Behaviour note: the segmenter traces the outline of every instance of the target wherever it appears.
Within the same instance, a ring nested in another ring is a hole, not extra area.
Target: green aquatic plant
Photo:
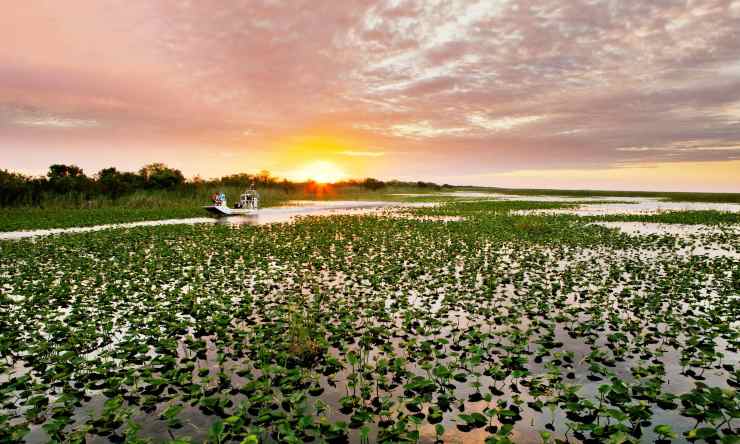
[[[288,346],[287,353],[304,365],[312,363],[319,359],[325,353],[325,346],[323,342],[323,338],[319,337],[320,331],[316,322],[314,315],[308,312],[305,308],[297,306],[289,306],[289,311]]]
[[[689,242],[667,235],[632,237],[569,216],[515,215],[510,211],[541,207],[540,203],[455,203],[424,212],[463,216],[462,220],[444,222],[364,215],[304,218],[294,223],[254,227],[196,226],[145,227],[0,243],[0,441],[17,442],[36,436],[61,442],[86,439],[236,442],[411,442],[447,439],[453,432],[494,442],[514,442],[516,437],[543,442],[631,442],[673,439],[731,443],[738,431],[739,271],[733,256],[686,254],[687,245],[721,242],[734,247],[739,241],[725,232],[700,234]]]
[[[736,224],[740,223],[740,214],[733,212],[712,210],[672,211],[662,212],[655,214],[622,214],[599,216],[591,216],[586,218],[587,220],[612,221],[658,223],[681,224],[704,225]]]

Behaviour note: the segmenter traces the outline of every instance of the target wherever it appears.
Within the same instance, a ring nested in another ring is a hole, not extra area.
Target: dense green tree
[[[119,172],[115,167],[111,167],[100,170],[97,175],[98,184],[102,193],[109,196],[113,199],[116,199],[130,190],[130,185],[125,178],[123,173]]]
[[[186,180],[180,170],[170,168],[162,163],[152,163],[140,168],[139,173],[147,187],[151,188],[166,189],[171,189],[183,184]]]
[[[373,178],[367,178],[362,182],[362,186],[367,189],[372,190],[378,190],[383,188],[387,185],[384,182]]]
[[[54,164],[49,167],[49,171],[47,175],[49,179],[56,179],[68,177],[75,178],[84,176],[83,170],[79,167],[75,165]]]
[[[75,165],[55,164],[50,166],[47,175],[49,182],[50,189],[54,192],[59,194],[74,193],[79,195],[83,195],[87,198],[92,190],[92,181],[86,176],[81,168]]]
[[[20,204],[27,200],[31,188],[29,185],[29,178],[21,174],[10,172],[6,170],[0,170],[0,206],[8,206]]]

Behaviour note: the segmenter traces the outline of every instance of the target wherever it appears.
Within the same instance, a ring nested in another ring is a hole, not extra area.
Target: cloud
[[[49,128],[91,128],[100,126],[99,122],[93,119],[86,119],[68,118],[49,116],[44,117],[33,117],[19,118],[13,122],[15,125],[28,127]]]
[[[341,151],[339,154],[346,156],[355,157],[381,157],[385,155],[385,152],[381,151],[358,151],[349,150],[345,151]]]
[[[163,1],[134,3],[117,0],[33,3],[21,8],[6,8],[0,19],[0,62],[0,148],[51,146],[63,132],[66,146],[84,146],[103,163],[133,155],[173,154],[199,172],[204,156],[191,147],[212,146],[223,152],[245,151],[278,162],[285,139],[321,133],[363,141],[359,146],[379,146],[426,160],[417,171],[432,176],[453,166],[473,174],[493,165],[502,170],[609,167],[628,161],[653,162],[723,161],[734,158],[740,135],[740,16],[738,2],[715,0],[645,2],[592,0],[483,0],[477,1],[371,0],[274,2],[269,0],[208,2]],[[27,168],[27,157],[15,148],[3,158],[10,167]],[[389,175],[407,170],[389,161],[383,165]],[[138,147],[101,152],[99,145]],[[211,169],[228,168],[222,161]]]
[[[679,153],[686,152],[721,151],[740,151],[740,141],[724,143],[711,140],[700,141],[684,141],[662,146],[638,146],[622,147],[616,148],[617,151],[632,152],[646,152],[650,151]]]
[[[539,121],[545,118],[545,116],[537,116],[539,115],[529,116],[509,117],[509,116],[498,118],[490,118],[480,114],[473,114],[468,116],[468,120],[473,124],[488,130],[498,131],[514,129],[513,128]]]
[[[447,136],[454,135],[466,132],[468,128],[462,127],[443,127],[431,124],[429,121],[421,121],[402,124],[397,124],[390,127],[390,133],[399,137],[420,138],[434,138],[440,136]]]

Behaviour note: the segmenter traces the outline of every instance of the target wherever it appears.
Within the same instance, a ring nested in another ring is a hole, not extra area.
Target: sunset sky
[[[0,168],[41,175],[52,162],[76,163],[91,174],[108,165],[131,171],[156,160],[181,169],[188,176],[210,177],[266,169],[282,177],[301,178],[324,166],[342,176],[429,180],[441,183],[526,187],[740,191],[740,1],[565,1],[369,1],[276,1],[0,0]]]

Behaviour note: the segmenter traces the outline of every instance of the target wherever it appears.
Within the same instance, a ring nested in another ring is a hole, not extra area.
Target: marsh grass
[[[523,233],[528,236],[546,236],[552,233],[555,228],[552,225],[541,219],[532,218],[519,221],[513,223],[513,226],[518,232]]]
[[[504,215],[513,211],[528,210],[541,210],[574,208],[582,202],[535,202],[523,200],[519,201],[515,200],[476,200],[474,201],[464,200],[448,202],[443,205],[433,207],[410,210],[413,214],[424,216],[458,216],[475,217],[497,215]]]
[[[194,191],[177,191],[155,190],[138,191],[115,200],[99,198],[82,203],[74,199],[46,200],[44,207],[22,207],[0,208],[0,231],[9,231],[71,227],[193,217],[204,217],[208,215],[201,207],[210,204],[210,196],[215,190],[204,190]],[[262,208],[284,205],[293,200],[317,200],[321,201],[336,200],[412,201],[438,201],[445,198],[432,195],[432,190],[426,188],[400,187],[387,187],[381,190],[370,190],[357,186],[347,186],[334,189],[328,188],[321,191],[302,189],[294,191],[277,188],[269,188],[259,189]],[[228,186],[217,189],[227,194],[227,201],[231,206],[243,191],[242,187]],[[429,191],[429,196],[400,196],[394,195],[413,192],[419,193]]]
[[[610,230],[604,227],[584,224],[582,219],[577,216],[562,214],[547,215],[529,214],[512,214],[519,211],[562,209],[574,208],[585,202],[548,202],[522,201],[485,200],[481,201],[452,201],[433,207],[410,209],[408,213],[420,216],[462,216],[464,220],[457,222],[447,222],[446,230],[455,232],[469,230],[472,222],[478,232],[504,240],[541,243],[553,245],[572,244],[591,245],[620,243],[624,241],[623,235],[615,230]]]
[[[104,207],[102,208],[80,209],[59,208],[55,209],[23,208],[8,208],[0,210],[0,231],[10,231],[72,227],[122,223],[152,220],[157,220],[205,216],[201,208],[136,208],[114,207]]]
[[[740,203],[740,193],[707,193],[685,192],[620,191],[598,190],[584,190],[530,189],[485,187],[458,187],[461,190],[497,193],[526,196],[548,196],[571,197],[585,198],[592,197],[633,197],[656,198],[677,202],[700,202],[723,203]]]
[[[288,353],[302,365],[307,365],[319,359],[325,352],[325,347],[318,338],[319,331],[317,322],[314,316],[310,314],[306,308],[298,305],[290,305],[288,309],[289,313],[288,317],[289,321],[288,334]]]
[[[189,217],[206,216],[201,207],[210,203],[210,196],[216,191],[223,191],[227,196],[227,201],[233,203],[244,189],[237,186],[223,186],[215,189],[193,188],[170,191],[166,190],[140,190],[113,200],[102,196],[82,202],[78,195],[61,195],[51,199],[43,199],[43,207],[22,207],[0,208],[0,231],[9,231],[84,226]],[[416,214],[430,216],[466,216],[503,214],[516,210],[566,209],[589,203],[602,204],[604,201],[545,202],[486,200],[472,201],[464,197],[437,195],[438,189],[426,187],[402,186],[388,186],[374,191],[360,186],[343,186],[339,187],[311,188],[305,187],[292,189],[273,187],[259,189],[262,207],[280,206],[294,200],[362,200],[408,202],[449,202],[438,209],[429,209]],[[715,202],[740,203],[740,194],[674,193],[639,193],[574,190],[530,190],[474,188],[457,187],[446,191],[486,191],[522,195],[545,195],[567,197],[637,196],[648,197],[658,197],[676,201]],[[714,211],[699,212],[669,212],[653,216],[639,215],[620,215],[596,217],[592,220],[615,221],[634,221],[694,224],[701,223],[737,223],[739,219],[737,213],[725,213]]]
[[[716,211],[717,210],[707,210],[703,211],[675,211],[663,212],[655,214],[622,214],[598,216],[587,216],[583,219],[594,221],[623,222],[667,223],[668,224],[706,225],[735,224],[740,223],[740,213]]]

